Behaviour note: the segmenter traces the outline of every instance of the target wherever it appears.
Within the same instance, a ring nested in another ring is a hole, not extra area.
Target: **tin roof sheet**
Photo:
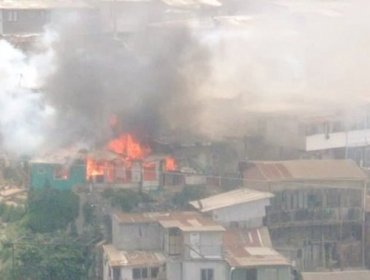
[[[139,223],[156,223],[160,224],[164,228],[176,227],[183,231],[224,231],[225,229],[220,225],[209,218],[203,216],[196,212],[192,212],[158,212],[136,213],[128,213],[120,212],[114,214],[114,218],[121,224]]]
[[[226,231],[224,235],[225,258],[229,265],[233,267],[242,267],[265,266],[289,266],[289,261],[272,248],[270,237],[267,228],[259,228],[250,230],[236,229]]]
[[[195,201],[191,201],[190,204],[196,209],[202,212],[206,212],[235,205],[252,202],[273,197],[274,195],[268,192],[262,192],[249,189],[243,188],[219,194]]]
[[[136,267],[147,266],[145,267],[157,266],[165,263],[165,257],[162,253],[158,252],[148,251],[129,251],[117,250],[114,246],[109,244],[110,245],[103,245],[104,252],[108,259],[109,264],[114,267],[117,266],[125,266]]]

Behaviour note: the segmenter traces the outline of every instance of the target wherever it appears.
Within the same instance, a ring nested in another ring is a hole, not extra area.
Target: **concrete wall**
[[[270,199],[264,199],[258,201],[246,203],[218,209],[212,211],[212,219],[227,226],[229,226],[231,222],[238,222],[239,227],[252,228],[261,227],[263,224],[263,219],[266,214],[266,206],[270,205]]]
[[[114,246],[118,249],[125,250],[162,250],[162,240],[160,232],[160,226],[155,223],[147,223],[125,224],[119,224],[113,217],[112,226],[112,233],[113,237],[112,242]]]

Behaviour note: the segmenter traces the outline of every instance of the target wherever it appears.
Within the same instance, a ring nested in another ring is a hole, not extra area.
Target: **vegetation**
[[[7,182],[18,185],[21,185],[23,179],[21,175],[20,170],[15,167],[9,166],[7,166],[2,169],[2,173],[3,177]]]
[[[25,215],[25,211],[24,207],[18,206],[13,206],[7,205],[4,203],[0,203],[0,217],[2,221],[3,222],[10,223],[18,221]]]
[[[87,202],[86,201],[82,207],[83,214],[84,218],[84,222],[88,225],[92,225],[95,220],[95,207],[89,203]]]
[[[4,250],[12,251],[10,259],[8,253],[8,264],[2,272],[0,279],[24,279],[24,275],[28,275],[26,279],[33,280],[47,280],[51,279],[55,280],[76,279],[88,279],[88,272],[91,262],[86,246],[67,236],[60,233],[52,236],[45,234],[33,235],[32,238],[26,238],[15,242],[11,241],[2,242]]]
[[[146,202],[150,202],[151,198],[146,194],[136,192],[132,190],[128,190],[120,189],[116,190],[112,189],[107,190],[103,192],[103,198],[108,199],[113,207],[119,207],[124,211],[129,212],[131,211],[141,203]]]
[[[79,199],[77,195],[70,191],[61,191],[51,188],[47,188],[42,190],[34,190],[29,193],[28,206],[28,211],[26,217],[26,225],[34,232],[44,233],[59,230],[63,230],[67,228],[67,226],[77,218],[79,211]]]
[[[37,190],[29,192],[28,207],[22,213],[17,216],[14,223],[9,223],[3,230],[0,246],[0,263],[1,267],[0,280],[19,280],[23,279],[36,280],[89,279],[89,271],[92,266],[94,254],[90,245],[100,238],[99,227],[92,227],[79,236],[77,232],[75,221],[79,210],[79,197],[71,191],[60,191],[49,188],[42,190]],[[0,214],[1,218],[8,212],[21,211],[0,204]]]

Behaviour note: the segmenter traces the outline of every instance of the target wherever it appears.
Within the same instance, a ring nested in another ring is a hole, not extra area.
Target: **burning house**
[[[57,161],[36,160],[30,162],[29,178],[29,188],[34,189],[41,189],[47,187],[55,188],[62,190],[68,190],[74,187],[86,184],[86,165],[82,162],[74,162],[70,164],[66,164],[65,162]]]
[[[149,145],[141,144],[132,134],[123,134],[108,142],[103,149],[88,154],[86,161],[86,177],[87,181],[93,184],[119,187],[126,188],[136,187],[145,190],[151,190],[156,189],[163,184],[163,173],[176,170],[176,163],[174,158],[170,156],[152,154],[152,150]]]

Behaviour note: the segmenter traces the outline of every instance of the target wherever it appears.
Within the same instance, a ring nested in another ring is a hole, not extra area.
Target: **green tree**
[[[103,193],[103,197],[109,200],[110,200],[112,206],[115,207],[119,207],[124,211],[129,212],[139,205],[139,203],[146,202],[150,202],[151,198],[146,194],[137,192],[130,190],[123,190],[121,189],[117,190],[109,189],[104,192]]]
[[[34,190],[29,193],[28,206],[28,210],[26,218],[26,224],[33,232],[51,232],[62,229],[62,230],[66,229],[67,225],[72,222],[77,218],[79,210],[79,199],[77,195],[70,191],[61,191],[50,188],[46,188],[43,190]]]
[[[31,241],[22,241],[13,243],[14,249],[14,262],[11,266],[10,273],[11,277],[2,279],[24,279],[24,276],[27,275],[26,279],[33,280],[50,280],[87,279],[89,254],[87,252],[86,247],[72,239],[67,237],[60,238],[60,236],[56,238],[51,238],[45,235],[40,235]],[[8,276],[9,274],[9,267],[8,270]]]

